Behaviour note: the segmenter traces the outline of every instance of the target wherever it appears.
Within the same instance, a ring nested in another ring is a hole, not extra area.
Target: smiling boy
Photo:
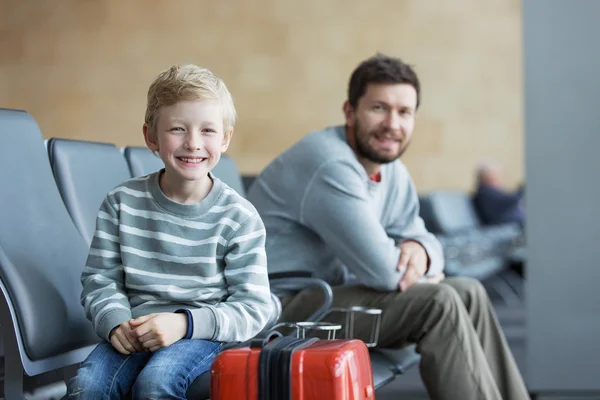
[[[82,304],[97,333],[103,340],[92,352],[69,383],[67,399],[118,399],[130,393],[134,399],[167,398],[185,399],[187,389],[194,379],[207,370],[225,342],[245,340],[255,335],[265,326],[272,312],[266,264],[264,225],[253,206],[210,172],[230,143],[236,116],[232,98],[224,83],[210,71],[193,65],[171,67],[160,74],[150,86],[143,132],[147,146],[161,158],[165,166],[161,171],[122,183],[108,194],[98,214],[96,231],[82,276]]]

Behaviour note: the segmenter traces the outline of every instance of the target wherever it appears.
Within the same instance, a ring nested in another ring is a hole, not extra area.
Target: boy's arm
[[[262,330],[268,321],[273,311],[270,295],[265,248],[265,230],[262,220],[256,215],[247,220],[232,234],[227,243],[224,257],[225,263],[224,275],[228,287],[229,297],[224,301],[214,306],[206,306],[199,309],[191,310],[193,325],[192,338],[220,341],[244,341],[254,336]]]
[[[92,322],[96,332],[101,338],[110,342],[110,333],[114,327],[132,318],[128,297],[125,295],[123,266],[121,260],[119,238],[119,214],[107,197],[101,206],[96,223],[96,230],[81,278],[83,289],[81,296],[81,301],[87,316]]]

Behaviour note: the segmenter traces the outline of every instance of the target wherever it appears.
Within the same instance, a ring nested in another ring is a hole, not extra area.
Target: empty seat
[[[460,191],[444,190],[440,190],[429,193],[427,197],[421,204],[422,211],[421,212],[425,220],[429,223],[428,227],[433,233],[452,234],[463,231],[467,231],[478,228],[481,224],[472,204],[471,199],[468,194]]]
[[[492,226],[483,226],[476,212],[471,198],[466,192],[445,190],[432,192],[425,196],[421,196],[421,215],[430,231],[436,234],[442,234],[448,236],[463,234],[475,236],[482,236],[499,246],[514,245],[518,244],[521,236],[521,230],[519,225],[515,223],[510,223]],[[500,249],[500,253],[504,253],[504,249]]]
[[[3,206],[0,210],[0,281],[0,328],[2,332],[6,362],[4,389],[6,399],[23,399],[23,373],[33,376],[81,362],[99,340],[85,316],[79,299],[81,291],[80,275],[87,258],[87,246],[70,219],[55,183],[44,146],[42,135],[34,119],[24,111],[0,109],[0,163],[0,179],[5,183],[0,194]],[[18,149],[26,149],[27,157],[23,155]]]
[[[146,147],[130,146],[123,148],[123,153],[130,169],[131,177],[136,177],[150,174],[164,168],[164,164],[160,158],[154,154]]]
[[[220,179],[237,192],[245,198],[246,194],[242,178],[236,164],[233,159],[223,153],[219,162],[212,171],[214,175]]]
[[[70,214],[77,228],[87,243],[91,243],[95,230],[96,217],[102,202],[109,191],[122,182],[130,178],[130,173],[126,162],[119,150],[113,144],[75,140],[51,138],[47,144],[49,158],[59,191]]]

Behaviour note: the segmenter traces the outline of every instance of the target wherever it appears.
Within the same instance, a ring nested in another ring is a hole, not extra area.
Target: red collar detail
[[[374,174],[369,177],[371,181],[377,182],[381,182],[381,173],[379,172],[375,174]]]

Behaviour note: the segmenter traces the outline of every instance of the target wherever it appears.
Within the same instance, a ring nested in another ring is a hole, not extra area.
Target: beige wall
[[[378,51],[400,56],[414,65],[423,83],[423,98],[413,142],[404,158],[420,191],[441,187],[471,189],[473,169],[480,160],[491,159],[503,164],[508,184],[515,184],[523,178],[521,38],[520,0],[218,0],[0,0],[0,107],[24,108],[36,118],[45,137],[64,137],[113,142],[119,145],[143,145],[141,132],[147,87],[156,74],[171,64],[189,62],[208,67],[224,78],[234,97],[240,118],[230,152],[244,173],[258,173],[273,157],[311,130],[341,122],[348,76],[358,62]]]

